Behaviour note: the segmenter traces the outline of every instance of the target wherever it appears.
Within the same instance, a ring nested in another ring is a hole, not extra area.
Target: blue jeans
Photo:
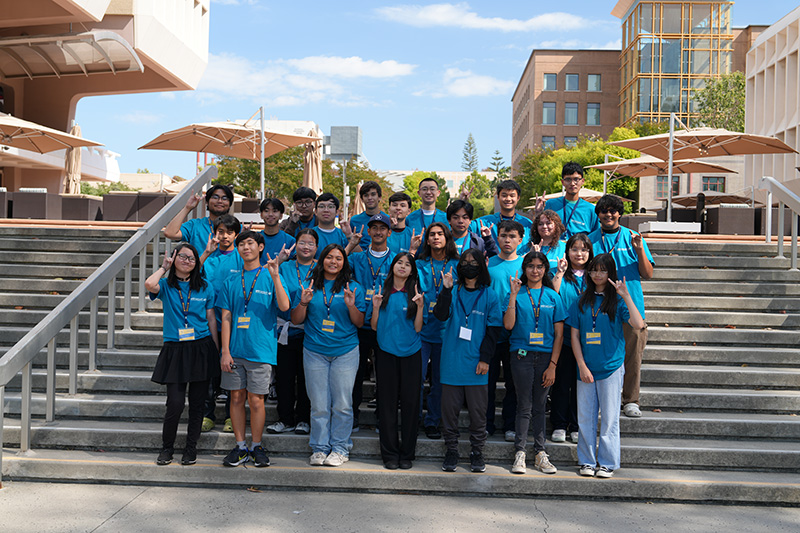
[[[303,349],[303,361],[306,385],[311,405],[310,420],[310,437],[309,444],[313,453],[322,452],[327,454],[333,451],[348,456],[352,445],[351,434],[353,423],[352,392],[359,363],[359,350],[357,346],[352,350],[338,357],[327,356]]]
[[[579,438],[577,449],[578,460],[581,465],[587,464],[592,466],[599,465],[616,471],[620,466],[620,431],[619,427],[620,403],[624,372],[624,367],[622,366],[612,374],[603,380],[597,380],[593,383],[585,383],[578,379],[577,387]],[[596,456],[595,451],[598,443],[597,426],[599,413],[602,413],[599,440],[599,445]]]
[[[420,391],[420,405],[419,416],[422,420],[422,401],[424,382],[427,372],[428,363],[430,360],[431,370],[431,380],[429,393],[427,399],[427,413],[424,419],[424,427],[432,426],[438,427],[441,420],[441,394],[442,388],[440,380],[440,366],[442,343],[431,343],[421,340],[422,378],[422,385]]]

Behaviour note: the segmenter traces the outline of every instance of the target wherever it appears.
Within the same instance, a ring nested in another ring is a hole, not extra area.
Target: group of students
[[[568,163],[561,173],[566,196],[546,202],[538,198],[534,221],[516,211],[521,189],[513,180],[501,181],[496,189],[500,212],[473,220],[473,208],[465,197],[451,202],[445,213],[435,208],[439,183],[427,178],[418,185],[422,208],[410,213],[411,197],[399,192],[389,197],[389,214],[380,210],[382,191],[376,182],[365,182],[359,191],[366,211],[336,226],[339,199],[301,187],[295,192],[289,217],[280,199],[265,199],[260,206],[265,231],[242,230],[238,221],[227,213],[233,199],[229,187],[216,185],[205,194],[209,217],[183,221],[202,197],[194,196],[164,230],[168,238],[182,241],[145,283],[152,297],[163,300],[164,342],[152,379],[167,386],[167,402],[159,464],[171,463],[178,424],[188,389],[189,418],[182,464],[193,464],[205,414],[213,417],[215,388],[229,391],[230,423],[237,443],[222,463],[231,467],[251,460],[256,467],[271,464],[261,441],[265,423],[265,400],[275,368],[279,420],[266,429],[271,433],[309,433],[310,465],[339,466],[348,460],[354,431],[358,431],[362,388],[370,360],[374,368],[381,457],[387,469],[412,468],[420,423],[430,439],[445,437],[444,471],[458,469],[459,412],[466,405],[469,414],[470,470],[484,472],[483,449],[488,435],[494,432],[494,394],[501,369],[507,386],[502,413],[506,440],[513,441],[516,452],[511,472],[525,474],[528,431],[533,432],[534,467],[544,473],[556,473],[545,449],[545,404],[550,395],[553,442],[577,441],[580,474],[611,477],[620,464],[619,421],[621,396],[626,416],[638,416],[638,379],[627,376],[641,364],[625,347],[643,348],[646,335],[640,280],[652,276],[653,260],[642,237],[619,225],[622,201],[608,194],[594,206],[577,197],[584,177],[580,165]],[[423,418],[423,383],[430,369],[430,389]],[[246,403],[250,412],[251,444],[246,443]],[[602,415],[598,447],[598,413]]]

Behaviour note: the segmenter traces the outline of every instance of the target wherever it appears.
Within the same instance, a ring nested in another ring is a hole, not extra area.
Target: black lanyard
[[[616,240],[615,238],[613,245],[609,251],[606,245],[605,239],[606,233],[601,231],[601,236],[602,246],[605,253],[611,254],[616,247],[620,238],[622,231],[620,227],[617,232]]]
[[[312,271],[316,264],[316,260],[313,260],[305,277],[305,278],[302,277],[300,271],[300,265],[298,261],[295,261],[296,269],[298,280],[299,285],[301,290],[304,289],[303,285],[303,281],[307,281],[310,276]]]
[[[443,279],[443,273],[446,263],[442,263],[442,267],[438,273],[438,277],[434,265],[432,257],[430,260],[431,274],[433,279],[433,283],[437,299],[440,292],[439,287],[441,286]],[[437,284],[437,279],[439,280]]]
[[[335,296],[335,292],[334,294],[332,290],[332,294],[330,300],[328,300],[326,296],[326,292],[324,282],[323,283],[322,291],[323,293],[323,302],[326,308],[327,312],[327,318],[330,319],[332,302]]]
[[[259,267],[256,271],[255,275],[250,288],[249,293],[246,292],[245,285],[245,271],[242,267],[241,276],[242,288],[243,292],[244,302],[244,315],[246,315],[250,299],[251,299],[256,283],[262,269]]]
[[[380,274],[383,267],[388,259],[389,255],[388,249],[383,258],[383,260],[380,264],[376,272],[373,266],[371,258],[371,254],[370,250],[367,250],[366,255],[367,260],[370,270],[372,277],[372,285],[373,289],[375,288],[377,279]]]
[[[460,308],[465,317],[465,325],[468,326],[469,324],[469,318],[472,313],[480,300],[486,288],[484,285],[481,289],[473,303],[469,313],[467,313],[462,301],[461,302],[460,296],[461,288],[458,289],[456,298]]]
[[[526,287],[526,290],[530,300],[530,302],[534,311],[535,323],[535,332],[538,333],[538,326],[540,311],[541,301],[544,287],[541,287],[539,293],[538,303],[534,304],[533,298],[531,294],[530,288]]]
[[[184,318],[185,327],[189,328],[188,327],[188,317],[189,309],[191,298],[191,286],[189,289],[186,301],[184,301],[181,289],[179,285],[178,289],[179,297]]]
[[[563,218],[563,224],[565,228],[568,228],[570,222],[576,210],[577,206],[580,201],[580,197],[575,203],[568,217],[566,214],[566,209],[568,202],[564,197],[564,204],[562,210]]]
[[[595,332],[596,328],[597,315],[598,316],[599,315],[602,301],[598,305],[596,312],[593,304],[591,310],[592,316],[592,332]],[[596,296],[594,300],[597,300]]]

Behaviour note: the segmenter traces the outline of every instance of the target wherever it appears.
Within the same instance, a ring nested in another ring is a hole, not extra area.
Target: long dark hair
[[[469,259],[475,260],[478,263],[479,273],[476,279],[476,287],[485,286],[489,286],[491,283],[491,278],[486,263],[486,259],[483,253],[476,249],[471,248],[464,251],[461,255],[457,267],[464,263]],[[463,286],[465,283],[464,276],[458,275],[458,284]]]
[[[540,252],[532,251],[524,256],[521,268],[522,273],[519,279],[525,287],[528,282],[526,271],[527,266],[534,260],[539,259],[544,266],[544,273],[542,281],[544,286],[554,290],[553,284],[548,273],[550,268],[549,261],[545,254]]]
[[[445,262],[451,259],[456,259],[459,257],[456,245],[449,228],[442,222],[434,222],[428,226],[424,234],[422,248],[418,256],[419,259],[428,259],[432,257],[432,251],[428,241],[428,234],[432,227],[442,228],[446,240],[444,250],[445,258]]]
[[[416,291],[423,292],[417,289],[419,282],[418,270],[413,255],[409,253],[401,253],[396,255],[391,264],[389,269],[389,273],[385,281],[383,289],[383,299],[381,305],[381,309],[386,308],[394,283],[394,274],[393,269],[396,263],[402,258],[406,258],[411,266],[411,272],[404,285],[407,299],[407,318],[411,319],[415,318],[417,310],[417,304],[412,300]]]
[[[323,249],[315,266],[311,274],[313,288],[316,290],[323,290],[325,278],[324,275],[324,261],[328,254],[335,250],[339,250],[343,257],[343,267],[334,280],[332,291],[334,293],[341,291],[352,278],[352,272],[348,261],[346,252],[342,246],[338,244],[329,244]]]
[[[569,250],[578,242],[582,242],[588,250],[588,259],[584,266],[585,270],[594,257],[593,250],[593,246],[587,234],[585,233],[577,233],[579,234],[572,235],[567,242],[565,248],[565,257],[568,262],[568,267],[562,278],[569,282],[577,284],[577,280],[569,259]]]
[[[554,223],[555,229],[554,241],[557,246],[562,234],[565,232],[565,228],[559,215],[554,210],[545,210],[534,218],[530,233],[530,238],[531,244],[538,244],[542,239],[538,232],[538,225],[541,218],[543,217],[548,219]]]
[[[615,288],[610,281],[617,279],[616,265],[613,257],[609,254],[600,254],[592,259],[587,265],[585,272],[586,289],[581,296],[578,303],[580,312],[586,306],[593,308],[595,297],[596,286],[590,274],[594,270],[605,270],[608,274],[608,282],[605,287],[603,292],[604,298],[599,310],[608,315],[610,320],[614,321],[617,304],[617,293]]]
[[[194,266],[189,275],[189,284],[190,290],[198,291],[206,287],[207,284],[204,278],[204,271],[197,250],[190,244],[182,242],[176,246],[175,251],[174,259],[168,273],[167,282],[169,286],[179,289],[178,279],[175,270],[175,263],[178,259],[177,256],[183,249],[187,249],[191,252],[195,259]]]

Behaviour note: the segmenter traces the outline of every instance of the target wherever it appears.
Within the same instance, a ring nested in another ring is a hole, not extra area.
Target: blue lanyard
[[[381,271],[387,260],[389,256],[389,252],[387,251],[384,256],[383,260],[378,267],[377,272],[374,270],[372,262],[370,258],[372,253],[368,249],[365,253],[372,277],[372,285],[373,289],[375,288],[377,279],[381,273]]]
[[[258,278],[262,269],[260,266],[256,271],[255,275],[250,288],[249,293],[246,292],[245,285],[245,272],[244,267],[241,272],[241,277],[242,287],[244,299],[244,315],[246,315],[249,302],[251,298]]]
[[[469,324],[469,318],[472,313],[480,300],[483,294],[486,289],[485,285],[480,290],[477,297],[473,302],[469,313],[467,313],[462,301],[461,302],[460,296],[461,288],[459,287],[456,294],[456,298],[460,308],[465,317],[465,325],[468,326]]]
[[[185,327],[189,328],[188,327],[188,318],[189,308],[191,301],[191,287],[189,287],[188,295],[186,300],[184,302],[181,289],[179,285],[178,292],[182,310],[184,318]]]
[[[539,333],[538,332],[538,326],[540,311],[541,301],[544,287],[541,287],[539,293],[538,303],[534,304],[533,298],[531,294],[530,288],[526,287],[526,290],[530,300],[532,306],[534,311],[535,323],[535,332]]]
[[[564,197],[564,204],[562,209],[563,219],[563,224],[565,228],[568,228],[570,221],[576,210],[578,203],[581,201],[580,198],[575,202],[568,217],[566,214],[566,209],[568,202]]]
[[[617,232],[616,238],[610,250],[606,246],[605,238],[606,234],[603,232],[601,232],[601,236],[602,246],[605,253],[611,254],[616,247],[620,238],[622,232],[622,228],[619,228]]]
[[[441,268],[438,273],[436,272],[433,261],[434,261],[432,257],[430,260],[431,274],[433,279],[433,283],[437,299],[440,292],[439,287],[441,286],[443,278],[443,273],[446,263],[443,263]],[[436,282],[438,278],[438,283]]]

